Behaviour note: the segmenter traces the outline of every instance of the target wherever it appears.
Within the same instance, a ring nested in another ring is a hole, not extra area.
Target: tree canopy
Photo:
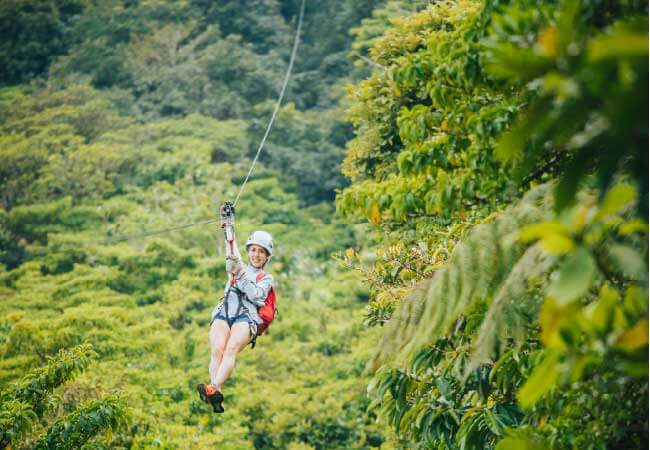
[[[237,368],[224,389],[226,415],[213,415],[193,389],[207,378],[209,320],[226,280],[222,232],[214,222],[219,204],[237,195],[273,110],[288,63],[301,0],[175,1],[0,0],[0,201],[0,448],[34,448],[415,449],[537,450],[647,448],[648,439],[648,5],[641,1],[549,0],[364,0],[307,2],[299,50],[287,94],[266,146],[237,206],[237,232],[240,237],[260,228],[272,232],[277,247],[268,269],[277,283],[280,314],[267,335],[238,356]]]
[[[363,270],[372,287],[367,319],[370,324],[385,324],[382,341],[374,361],[373,406],[392,424],[406,446],[422,448],[506,449],[537,448],[639,448],[647,446],[648,252],[647,200],[648,84],[647,5],[641,3],[501,1],[467,1],[437,3],[399,20],[368,47],[374,73],[351,89],[349,115],[357,134],[348,144],[343,170],[352,182],[337,198],[338,211],[349,217],[364,217],[375,226],[379,242],[373,267],[364,270],[363,254],[351,251],[341,257],[342,264]]]

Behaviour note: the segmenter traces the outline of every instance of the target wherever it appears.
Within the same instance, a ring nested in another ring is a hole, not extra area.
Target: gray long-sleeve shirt
[[[256,326],[263,322],[258,313],[258,308],[263,305],[273,284],[273,279],[271,275],[267,274],[257,283],[256,279],[261,270],[247,263],[244,267],[244,275],[236,282],[235,287],[244,294],[241,299],[242,306],[241,311],[247,315]],[[212,316],[213,318],[220,313],[225,316],[230,317],[234,317],[237,312],[239,305],[239,299],[237,294],[233,289],[228,296],[229,280],[224,289],[224,299],[217,306],[214,310]]]
[[[271,275],[267,274],[257,282],[257,277],[261,270],[249,264],[244,264],[244,274],[236,282],[235,287],[242,293],[240,314],[243,312],[249,318],[251,333],[255,336],[257,333],[257,326],[263,322],[259,315],[258,308],[264,304],[270,290],[273,286],[273,279]],[[229,279],[224,287],[224,297],[220,303],[214,309],[212,315],[212,321],[218,313],[228,317],[235,317],[240,305],[240,299],[236,292],[232,288],[229,295]],[[232,251],[232,256],[226,241],[226,254],[237,259],[243,264],[236,242],[233,242]]]

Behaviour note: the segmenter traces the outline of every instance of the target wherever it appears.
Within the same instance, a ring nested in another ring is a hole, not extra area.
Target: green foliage
[[[50,361],[46,367],[33,371],[20,382],[10,388],[6,388],[2,391],[1,398],[5,401],[12,400],[27,403],[40,417],[44,413],[46,405],[44,403],[45,397],[55,388],[72,378],[88,366],[92,358],[97,356],[91,346],[83,345],[69,350],[61,350],[57,356]]]
[[[215,199],[237,191],[230,177],[238,177],[248,167],[239,162],[210,165],[210,147],[206,145],[197,161],[188,160],[182,138],[169,134],[176,121],[165,123],[163,137],[155,137],[156,127],[149,127],[153,145],[168,138],[169,154],[182,169],[195,175],[179,178],[174,185],[158,182],[103,200],[90,200],[100,219],[63,222],[63,217],[90,207],[85,204],[73,207],[69,200],[54,202],[49,210],[43,205],[18,206],[8,213],[25,233],[42,233],[42,240],[28,243],[29,260],[1,274],[2,295],[10,295],[11,303],[3,303],[0,340],[2,382],[12,382],[25,370],[62,348],[84,342],[91,343],[102,359],[60,395],[70,399],[71,410],[98,398],[97,390],[121,390],[132,411],[133,428],[115,430],[111,438],[98,436],[84,445],[137,447],[178,446],[190,441],[198,447],[253,448],[272,441],[279,449],[299,445],[315,448],[364,448],[381,445],[389,439],[386,429],[365,413],[367,402],[361,373],[377,336],[361,327],[365,289],[357,280],[338,274],[328,255],[343,245],[355,246],[356,238],[348,226],[331,224],[332,205],[299,208],[299,198],[283,189],[283,183],[263,169],[247,186],[238,206],[238,236],[243,236],[259,226],[272,231],[278,245],[269,270],[274,276],[280,296],[280,315],[270,334],[259,341],[256,349],[239,355],[237,369],[225,389],[227,417],[214,416],[195,394],[194,385],[206,380],[208,359],[206,338],[210,312],[222,294],[225,277],[220,229],[199,226],[160,236],[123,242],[96,243],[103,235],[108,238],[210,217]],[[35,427],[27,438],[61,447],[78,438]],[[56,426],[74,425],[76,419],[68,414]],[[121,136],[109,135],[99,138],[115,140]],[[227,130],[239,137],[236,126]]]
[[[65,348],[90,343],[100,357],[92,369],[47,393],[41,418],[27,402],[12,399],[2,403],[0,419],[13,448],[359,448],[391,446],[391,432],[365,412],[368,403],[362,371],[377,333],[361,326],[367,290],[358,280],[339,274],[329,255],[347,246],[356,247],[363,232],[334,221],[333,192],[346,184],[339,170],[345,144],[352,131],[337,106],[346,82],[360,76],[347,58],[352,39],[347,31],[372,12],[371,0],[308,2],[301,44],[284,106],[261,159],[237,206],[239,239],[261,226],[273,233],[278,247],[269,267],[280,295],[280,315],[270,334],[239,356],[235,373],[225,388],[227,415],[217,417],[196,397],[195,384],[207,381],[208,348],[207,331],[211,310],[221,297],[225,278],[221,228],[201,224],[146,238],[121,238],[214,218],[216,205],[235,196],[263,132],[287,64],[299,3],[270,0],[250,2],[166,1],[130,2],[86,2],[46,40],[37,27],[20,35],[41,46],[1,47],[17,56],[4,69],[15,70],[21,53],[41,74],[22,72],[24,84],[0,89],[0,298],[0,384],[8,386]],[[2,8],[2,12],[32,7],[28,1]],[[37,22],[37,14],[17,19],[18,25]],[[132,426],[123,427],[126,402]],[[57,19],[54,8],[42,23]]]
[[[99,432],[108,429],[114,432],[127,425],[127,409],[123,400],[114,395],[107,395],[102,398],[80,407],[72,413],[58,418],[51,426],[46,435],[36,441],[34,449],[71,449],[80,448]]]
[[[130,157],[124,153],[110,154],[107,148],[90,143],[102,132],[124,124],[125,120],[116,114],[110,103],[97,92],[87,86],[80,85],[61,90],[45,90],[33,95],[20,94],[1,99],[0,130],[2,142],[0,181],[2,192],[1,205],[6,211],[17,205],[34,203],[71,195],[75,201],[92,194],[101,195],[114,189],[112,178],[126,169],[124,162]]]
[[[19,1],[3,0],[0,4],[0,34],[4,37],[0,46],[0,59],[3,63],[0,69],[0,79],[3,85],[17,83],[46,72],[50,61],[57,55],[64,53],[70,43],[70,26],[82,11],[85,3],[79,0],[62,0],[40,1],[25,0]]]
[[[527,223],[533,223],[548,215],[550,203],[549,186],[543,186],[529,194],[517,205],[498,216],[494,221],[474,227],[452,251],[448,261],[430,279],[424,278],[398,306],[387,323],[374,367],[381,367],[375,380],[375,397],[384,414],[400,433],[423,446],[455,448],[483,448],[494,445],[506,427],[519,424],[524,415],[516,404],[515,393],[530,365],[528,354],[532,346],[528,341],[529,323],[539,309],[540,297],[535,291],[535,278],[545,273],[554,260],[535,247],[526,250],[517,240],[520,227]]]
[[[140,122],[150,122],[171,117],[182,119],[188,116],[217,118],[260,119],[250,125],[249,154],[256,150],[259,129],[268,121],[268,104],[277,97],[277,89],[285,70],[299,3],[272,0],[242,4],[238,1],[223,2],[218,5],[200,1],[182,3],[163,1],[124,4],[116,0],[96,5],[89,2],[65,31],[72,37],[69,52],[57,56],[50,67],[49,85],[57,89],[89,84],[100,91],[121,114],[131,116]],[[301,48],[287,96],[301,109],[283,113],[289,139],[272,138],[265,156],[274,155],[265,162],[295,183],[304,204],[333,200],[335,190],[346,185],[338,169],[350,128],[335,117],[342,115],[336,105],[343,92],[342,81],[357,75],[347,57],[351,39],[346,31],[371,12],[372,1],[356,0],[343,5],[329,0],[308,8],[301,40]],[[58,195],[62,190],[77,198],[89,194],[112,195],[125,189],[124,178],[133,177],[133,158],[161,160],[156,174],[137,174],[148,180],[161,178],[171,182],[186,174],[166,158],[127,145],[113,146],[97,145],[78,151],[71,149],[54,158],[55,172],[44,170],[48,178],[40,181],[39,197]],[[6,166],[15,179],[6,192],[17,193],[37,179],[49,153],[21,141],[8,147],[23,156],[13,156]],[[212,140],[213,161],[237,161],[240,156],[240,141],[231,142],[225,134]],[[331,117],[326,122],[303,111],[314,107]],[[14,205],[9,199],[4,201],[6,210]],[[30,188],[24,195],[33,195]],[[103,170],[93,171],[99,165]]]
[[[340,130],[344,125],[337,116],[337,111],[328,112],[302,113],[296,110],[293,104],[289,104],[282,111],[263,152],[260,159],[279,171],[283,177],[294,180],[295,190],[304,204],[308,205],[334,201],[335,189],[344,187],[346,182],[340,171],[340,162],[344,156],[342,146],[349,134],[346,130]],[[260,114],[258,120],[253,121],[250,127],[251,134],[261,139],[271,113],[269,108],[259,108],[269,114]],[[251,147],[251,158],[258,149]]]
[[[164,283],[175,280],[182,269],[194,268],[195,264],[191,256],[167,242],[152,240],[148,244],[144,254],[125,258],[117,262],[120,273],[115,279],[109,282],[109,286],[116,291],[130,294],[151,292],[159,287]]]
[[[494,19],[494,32],[485,45],[484,57],[490,73],[519,87],[536,86],[532,93],[522,93],[522,102],[526,105],[513,128],[501,136],[496,146],[496,153],[502,161],[515,162],[521,175],[528,175],[535,165],[545,165],[540,161],[560,161],[561,176],[556,191],[556,207],[559,211],[574,203],[577,188],[587,175],[595,174],[599,188],[604,193],[613,182],[617,171],[624,170],[637,183],[641,197],[639,204],[640,211],[647,218],[647,183],[648,161],[646,147],[648,131],[648,118],[644,100],[647,96],[648,80],[647,5],[640,2],[630,2],[620,8],[592,2],[562,1],[554,12],[544,10],[548,15],[532,24],[528,21],[531,13],[523,4],[515,2]],[[523,37],[532,31],[537,37],[532,41]],[[510,28],[505,22],[519,22],[519,28]],[[602,152],[603,148],[615,148],[621,150]]]
[[[438,3],[398,21],[381,38],[359,32],[358,50],[372,43],[369,53],[375,68],[372,76],[351,89],[349,114],[357,133],[349,145],[343,170],[353,183],[337,197],[337,208],[348,217],[363,217],[376,226],[376,259],[350,249],[340,261],[362,272],[372,288],[367,317],[370,324],[385,324],[383,338],[376,355],[372,388],[376,407],[410,448],[634,448],[647,446],[647,272],[647,112],[644,103],[647,93],[647,5],[641,3],[488,1]]]
[[[385,5],[377,7],[372,11],[372,15],[362,20],[360,25],[350,30],[355,38],[352,44],[352,49],[351,56],[360,59],[355,61],[355,65],[373,64],[371,60],[366,59],[370,50],[385,31],[390,28],[391,21],[410,14],[422,9],[427,5],[427,1],[415,1],[389,0]]]
[[[544,360],[533,372],[519,394],[521,404],[529,408],[559,384],[579,380],[590,373],[591,366],[599,366],[606,361],[610,372],[645,378],[647,374],[647,356],[644,352],[647,347],[647,296],[647,232],[640,236],[631,236],[619,231],[630,215],[629,211],[634,203],[632,198],[620,195],[629,189],[628,185],[618,184],[606,195],[601,208],[587,204],[573,208],[555,228],[542,223],[535,228],[547,240],[558,233],[571,244],[563,251],[564,255],[558,268],[551,276],[546,298],[540,314],[541,339],[548,350]],[[529,239],[538,237],[530,230],[523,230]],[[618,252],[626,254],[623,260]]]
[[[308,2],[300,49],[285,105],[238,207],[240,237],[261,226],[273,233],[278,246],[270,265],[281,299],[278,322],[254,352],[244,351],[225,390],[227,415],[211,415],[192,390],[207,377],[206,327],[225,280],[220,230],[197,225],[153,238],[119,239],[215,217],[215,205],[236,195],[266,124],[286,64],[300,1],[254,1],[108,2],[3,2],[0,11],[9,40],[0,46],[5,82],[26,82],[0,89],[0,378],[3,385],[0,418],[2,446],[52,448],[369,448],[647,448],[648,248],[647,201],[647,5],[640,2],[502,1],[417,2],[360,0]],[[61,351],[84,342],[102,357],[71,384],[64,381],[87,366],[91,354]],[[337,209],[349,218],[366,218],[375,226],[334,224],[331,200],[338,188]],[[347,269],[358,269],[364,282],[338,271],[329,258],[332,252]],[[367,399],[365,365],[374,358],[375,376]],[[339,105],[344,84],[367,75]],[[342,120],[344,106],[355,130]],[[102,397],[103,390],[124,392]]]
[[[17,442],[22,436],[30,431],[34,423],[38,420],[38,416],[33,410],[28,403],[22,401],[12,400],[2,401],[0,412],[0,444],[4,447],[11,443]]]
[[[337,198],[339,211],[351,216],[363,215],[375,223],[394,220],[402,223],[412,216],[435,215],[445,219],[484,216],[493,209],[494,202],[507,200],[510,196],[508,181],[492,156],[491,145],[495,136],[504,129],[511,120],[516,108],[510,99],[494,88],[493,83],[484,75],[478,62],[480,48],[477,41],[484,31],[474,26],[481,11],[476,1],[437,4],[406,19],[398,20],[394,29],[378,40],[370,52],[374,62],[386,66],[386,70],[378,70],[351,93],[350,119],[360,132],[350,141],[342,171],[355,182]]]
[[[529,293],[530,281],[545,274],[554,261],[537,248],[533,247],[527,250],[518,241],[519,230],[522,226],[542,220],[546,217],[551,203],[547,194],[549,187],[543,186],[528,194],[517,206],[503,212],[493,221],[473,227],[454,249],[446,263],[436,271],[432,278],[426,278],[415,287],[412,295],[400,303],[387,325],[377,363],[400,364],[430,342],[440,339],[451,331],[463,313],[487,301],[489,306],[484,323],[485,330],[481,329],[478,335],[480,359],[490,358],[499,345],[494,339],[498,333],[502,344],[516,339],[520,343],[526,336],[527,323],[535,313],[539,297]]]
[[[475,325],[473,321],[482,314],[480,308],[467,314],[467,320],[459,321],[454,331],[417,354],[405,369],[381,369],[370,389],[382,414],[408,442],[416,442],[418,446],[426,448],[467,448],[478,449],[492,446],[504,433],[505,427],[517,425],[523,419],[523,414],[516,404],[512,392],[521,374],[529,363],[525,353],[508,353],[493,367],[486,364],[467,374],[463,367],[469,356],[469,341],[464,335],[471,332]]]
[[[17,443],[22,436],[30,432],[32,428],[51,406],[53,390],[72,379],[87,368],[93,358],[97,355],[89,344],[85,344],[69,350],[61,350],[56,357],[50,359],[45,367],[33,370],[20,381],[4,388],[0,394],[0,445],[4,446]],[[78,436],[87,440],[106,426],[99,423],[91,429],[84,427],[77,431]],[[56,424],[50,431],[52,438],[65,439],[66,435],[57,430]],[[103,402],[98,402],[96,407],[103,407]]]

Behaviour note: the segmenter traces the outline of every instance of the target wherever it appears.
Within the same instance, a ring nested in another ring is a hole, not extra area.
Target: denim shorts
[[[232,328],[233,324],[239,322],[243,322],[248,323],[251,335],[251,340],[250,342],[253,349],[255,346],[257,336],[258,326],[254,321],[249,318],[245,312],[240,312],[239,316],[233,317],[226,317],[223,313],[219,312],[214,314],[210,322],[210,328],[215,320],[221,320],[227,323],[228,327]]]
[[[250,324],[250,320],[246,314],[242,312],[238,316],[234,317],[227,317],[221,313],[217,313],[211,320],[210,325],[216,320],[222,320],[226,322],[231,329],[233,324],[239,322],[245,322]]]

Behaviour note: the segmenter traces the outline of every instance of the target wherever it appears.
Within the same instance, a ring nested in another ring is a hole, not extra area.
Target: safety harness
[[[275,290],[271,287],[265,300],[264,305],[260,306],[257,311],[262,320],[262,324],[257,324],[257,331],[250,342],[254,349],[257,336],[261,336],[266,330],[277,314],[277,306]],[[226,243],[226,256],[231,257],[235,254],[234,235],[234,223],[235,209],[233,204],[227,202],[220,208],[221,222],[224,231]],[[230,323],[230,318],[228,305],[228,301],[231,291],[237,295],[238,305],[234,318],[238,317],[244,307],[242,297],[246,297],[244,293],[236,287],[236,281],[235,276],[231,273],[228,289],[224,298],[225,302],[224,307],[226,320]],[[256,277],[255,283],[259,283],[263,279],[266,274],[260,270]]]
[[[271,286],[263,305],[256,309],[263,323],[257,324],[257,331],[251,341],[252,348],[255,347],[257,337],[263,335],[277,315],[278,313],[277,300],[274,288]],[[230,284],[228,289],[224,298],[224,307],[226,320],[229,322],[231,316],[229,315],[228,300],[230,293],[233,292],[238,296],[237,308],[233,318],[237,318],[241,312],[245,307],[243,304],[243,299],[247,296],[234,285]],[[262,280],[266,274],[261,270],[256,277],[256,283]]]

